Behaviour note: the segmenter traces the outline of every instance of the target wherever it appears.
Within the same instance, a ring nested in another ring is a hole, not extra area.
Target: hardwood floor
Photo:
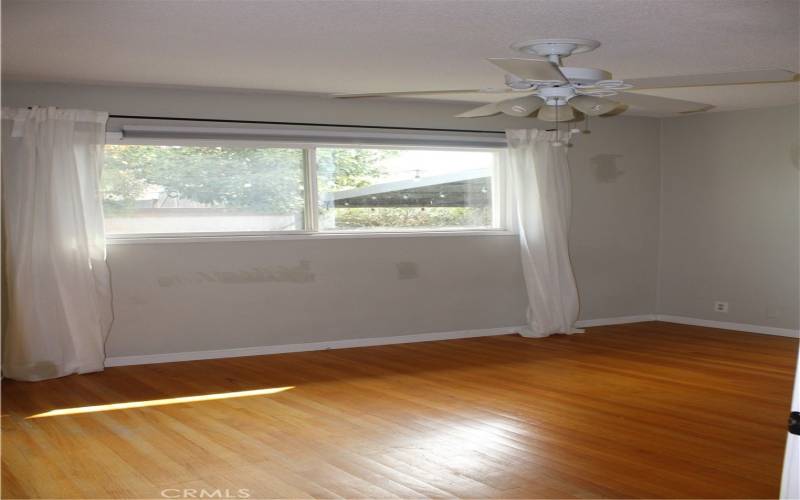
[[[245,488],[251,497],[372,497],[569,498],[573,497],[764,498],[777,496],[797,344],[793,339],[652,322],[590,329],[584,334],[536,339],[507,336],[317,352],[111,368],[104,372],[35,383],[2,382],[2,494],[4,498],[159,498],[210,494],[236,497]],[[155,401],[154,406],[85,409],[97,411],[27,418],[54,410],[218,394],[211,400]],[[259,394],[222,394],[272,388]]]

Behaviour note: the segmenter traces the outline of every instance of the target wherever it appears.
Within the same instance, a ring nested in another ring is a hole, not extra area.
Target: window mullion
[[[493,169],[491,179],[491,196],[492,224],[493,228],[498,228],[507,229],[509,224],[509,218],[508,189],[507,166],[504,154],[495,151]]]
[[[304,148],[304,159],[305,181],[304,195],[305,199],[305,231],[315,232],[319,231],[318,222],[318,200],[317,177],[316,148],[312,146]]]

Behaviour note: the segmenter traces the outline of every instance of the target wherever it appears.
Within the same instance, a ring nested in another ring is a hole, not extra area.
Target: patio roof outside
[[[483,207],[491,205],[491,177],[485,169],[478,169],[422,178],[387,182],[364,187],[319,194],[322,203],[325,208],[342,207],[428,207],[432,206],[447,207]]]

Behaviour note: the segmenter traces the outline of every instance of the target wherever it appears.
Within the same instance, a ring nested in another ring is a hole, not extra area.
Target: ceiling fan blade
[[[618,106],[614,109],[604,114],[600,115],[600,118],[604,118],[616,116],[621,114],[625,112],[630,107],[626,104],[620,103],[618,103]]]
[[[469,110],[465,112],[455,115],[455,117],[460,118],[469,118],[489,116],[495,115],[501,113],[501,112],[497,107],[496,103],[490,103]]]
[[[788,82],[797,80],[798,75],[791,71],[780,69],[768,69],[764,70],[741,71],[711,74],[688,75],[632,79],[624,79],[625,83],[633,85],[635,89],[648,89],[682,87],[731,85]]]
[[[531,95],[531,96],[522,97],[506,100],[496,103],[496,107],[502,112],[508,115],[519,117],[524,117],[530,115],[544,105],[544,100],[536,96]]]
[[[611,111],[618,107],[620,103],[608,99],[584,95],[579,95],[569,99],[568,104],[573,108],[588,116],[597,116],[602,115]]]
[[[564,105],[559,106],[549,105],[545,105],[540,108],[536,118],[544,121],[559,122],[569,121],[575,119],[575,113],[571,107]]]
[[[527,80],[568,82],[566,78],[558,67],[558,66],[548,61],[535,60],[515,58],[489,58],[488,61],[497,66],[506,72]]]
[[[339,98],[356,98],[377,97],[410,95],[408,96],[421,95],[456,94],[475,93],[503,93],[509,91],[508,89],[460,89],[456,90],[445,90],[423,91],[410,91],[388,92],[364,93],[340,94],[334,94],[330,97]]]
[[[706,111],[714,107],[712,105],[650,95],[627,92],[619,92],[615,97],[616,100],[628,105],[661,114],[682,114]]]

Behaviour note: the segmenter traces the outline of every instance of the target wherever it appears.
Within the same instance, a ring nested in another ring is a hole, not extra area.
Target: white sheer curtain
[[[6,251],[4,266],[8,289],[9,322],[3,344],[2,374],[13,379],[32,381],[103,369],[105,340],[111,321],[111,305],[109,275],[105,260],[105,246],[99,182],[105,136],[106,113],[50,108],[4,109],[2,113],[2,169],[3,211]]]
[[[518,230],[521,248],[522,265],[529,303],[528,312],[528,328],[520,334],[535,337],[542,337],[555,333],[575,333],[574,324],[578,317],[579,305],[577,289],[571,266],[568,248],[568,235],[571,207],[571,190],[566,147],[553,145],[556,133],[533,129],[529,130],[508,130],[506,134],[508,143],[508,192],[512,200],[510,223]]]

